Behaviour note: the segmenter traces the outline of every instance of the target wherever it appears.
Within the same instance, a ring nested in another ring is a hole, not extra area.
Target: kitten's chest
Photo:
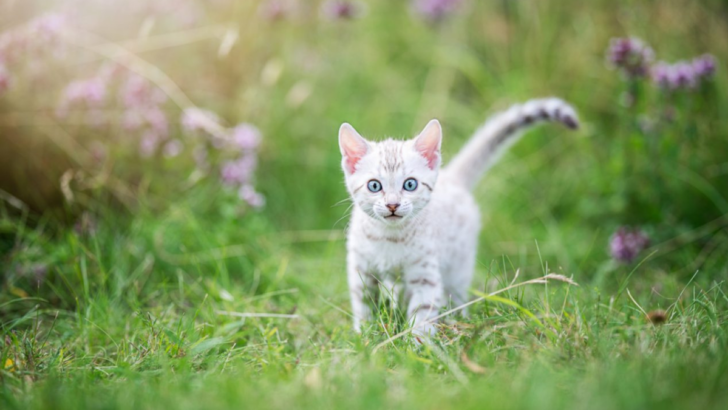
[[[406,266],[414,260],[421,259],[420,254],[424,252],[423,247],[419,240],[423,239],[419,237],[414,232],[394,235],[380,232],[371,232],[363,230],[356,234],[356,236],[350,245],[353,247],[364,268],[371,272],[390,275],[399,272]]]

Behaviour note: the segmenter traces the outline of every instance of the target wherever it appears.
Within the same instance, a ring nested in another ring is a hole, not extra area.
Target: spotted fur
[[[577,118],[573,109],[562,100],[551,98],[529,101],[494,116],[482,126],[449,165],[440,170],[440,146],[442,135],[440,124],[433,119],[415,139],[403,141],[389,139],[379,142],[365,140],[348,124],[343,124],[338,134],[346,185],[354,203],[354,208],[347,236],[347,271],[355,330],[360,331],[362,322],[370,318],[371,312],[367,299],[376,296],[380,288],[386,289],[396,304],[402,287],[408,316],[417,327],[414,332],[419,335],[431,335],[435,332],[434,324],[426,323],[448,304],[459,305],[467,301],[475,260],[480,224],[479,209],[470,192],[479,178],[517,138],[521,131],[539,122],[550,121],[560,122],[571,128],[577,128]],[[418,187],[411,192],[402,188],[407,178],[416,178]],[[373,179],[381,183],[381,190],[373,193],[369,184]]]

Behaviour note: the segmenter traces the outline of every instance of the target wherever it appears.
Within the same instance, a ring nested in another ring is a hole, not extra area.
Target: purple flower
[[[173,139],[165,144],[162,150],[163,155],[168,158],[172,158],[177,156],[181,154],[183,150],[184,146],[182,142],[178,139]]]
[[[141,157],[148,158],[153,156],[157,149],[161,141],[161,139],[158,134],[151,130],[146,130],[142,135],[140,139],[139,146],[139,153]]]
[[[204,131],[209,130],[219,125],[220,121],[219,117],[215,114],[209,111],[194,107],[192,108],[188,108],[184,110],[181,119],[182,126],[187,132]]]
[[[107,90],[106,83],[100,79],[95,77],[87,80],[77,80],[70,83],[65,90],[62,104],[72,105],[76,104],[83,103],[90,107],[100,106],[105,99]]]
[[[652,49],[640,39],[636,38],[615,38],[611,40],[607,53],[607,59],[614,67],[619,69],[630,79],[642,77],[648,74],[650,64],[654,58],[654,53]]]
[[[692,60],[692,65],[693,69],[696,75],[701,78],[708,78],[712,77],[716,69],[716,60],[714,56],[709,54],[705,54]]]
[[[241,199],[245,201],[250,205],[255,208],[259,208],[265,205],[265,198],[261,194],[256,191],[252,185],[246,184],[239,189],[238,194]]]
[[[624,227],[620,227],[611,238],[610,243],[610,252],[612,257],[619,262],[628,263],[632,261],[635,257],[649,245],[649,239],[645,233],[636,229],[634,230]]]
[[[241,123],[232,130],[231,138],[234,145],[243,150],[253,150],[258,147],[261,139],[261,134],[258,128],[248,123]]]
[[[333,0],[328,0],[321,4],[321,12],[326,17],[333,20],[338,20],[353,19],[359,17],[363,14],[364,10],[363,4],[357,1]]]
[[[439,21],[456,10],[461,4],[463,0],[412,0],[412,6],[414,11],[425,18],[432,21]]]
[[[224,183],[228,185],[236,185],[245,184],[249,182],[257,165],[257,160],[255,156],[251,154],[247,154],[235,160],[224,163],[221,169],[221,177]]]
[[[146,120],[153,130],[158,133],[162,137],[166,137],[169,132],[169,126],[167,118],[165,112],[158,107],[154,106],[147,109],[144,114]]]
[[[697,88],[701,82],[708,79],[714,74],[716,67],[715,58],[710,55],[704,55],[689,61],[681,61],[676,63],[670,64],[663,61],[657,62],[651,69],[650,73],[654,84],[661,88],[669,90],[679,90],[677,89],[691,90]]]
[[[692,64],[682,61],[673,65],[673,88],[677,88],[694,89],[698,83],[698,79],[694,70]]]
[[[137,75],[131,75],[124,84],[121,91],[123,102],[126,107],[133,108],[156,106],[165,102],[167,97],[160,89],[152,85],[149,81],[142,77]]]

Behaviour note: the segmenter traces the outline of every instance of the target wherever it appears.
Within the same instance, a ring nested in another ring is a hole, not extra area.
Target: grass
[[[182,159],[138,162],[122,150],[108,172],[119,177],[133,201],[117,201],[111,186],[76,193],[79,202],[64,209],[73,219],[85,211],[98,225],[91,231],[76,231],[53,216],[14,208],[7,200],[0,201],[0,243],[3,278],[0,294],[0,407],[5,408],[363,408],[521,408],[604,409],[685,408],[722,409],[728,405],[728,257],[727,175],[725,162],[728,104],[722,65],[713,85],[671,100],[645,84],[635,107],[620,106],[624,83],[604,66],[603,51],[611,36],[640,35],[652,44],[662,59],[675,60],[711,51],[721,63],[727,61],[725,6],[718,2],[471,2],[466,11],[435,27],[416,21],[402,3],[372,1],[365,19],[323,24],[314,11],[290,23],[269,27],[243,4],[226,16],[211,15],[211,22],[237,22],[242,36],[227,59],[210,60],[219,43],[201,43],[141,55],[168,73],[194,101],[204,102],[231,122],[253,119],[265,134],[256,186],[267,196],[267,207],[258,212],[247,209],[211,175],[187,184],[191,164]],[[444,158],[451,157],[492,108],[551,93],[562,96],[577,107],[584,125],[576,135],[550,125],[529,133],[475,190],[485,218],[472,298],[552,273],[571,277],[579,286],[553,281],[514,288],[472,305],[469,317],[447,318],[435,340],[420,347],[408,336],[385,342],[409,327],[402,314],[383,303],[361,336],[351,332],[342,236],[348,204],[336,206],[345,196],[334,133],[341,121],[352,122],[365,136],[409,135],[435,116],[445,127]],[[637,225],[649,233],[653,245],[631,264],[616,264],[606,252],[610,235],[622,224]],[[284,67],[277,84],[262,85],[259,72],[269,63]],[[659,117],[672,107],[676,118],[646,132],[639,123]],[[299,105],[289,103],[291,89],[303,83],[314,91]],[[646,316],[665,314],[665,323],[653,323]],[[40,138],[27,126],[28,139]]]

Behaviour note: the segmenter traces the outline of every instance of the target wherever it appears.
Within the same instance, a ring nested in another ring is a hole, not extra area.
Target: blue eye
[[[404,182],[403,187],[406,191],[413,191],[417,188],[418,184],[417,180],[413,178],[409,178]]]
[[[380,182],[376,180],[370,180],[367,185],[367,186],[370,191],[375,193],[380,191],[382,190],[382,186]]]

